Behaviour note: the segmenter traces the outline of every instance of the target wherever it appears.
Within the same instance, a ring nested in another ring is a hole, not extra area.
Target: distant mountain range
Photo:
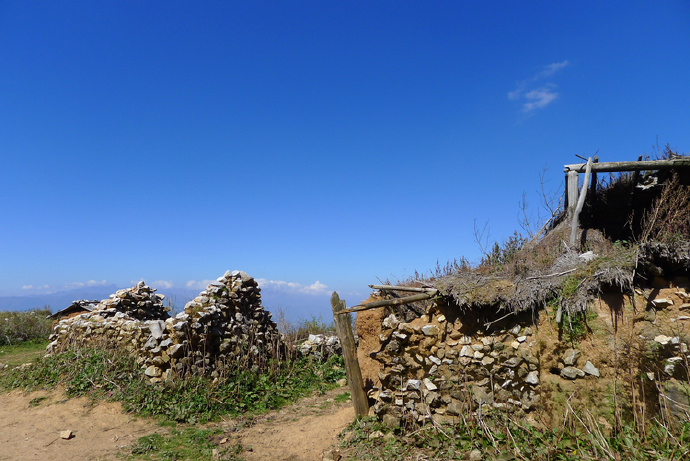
[[[262,290],[262,300],[264,307],[272,313],[274,321],[278,321],[279,313],[281,310],[288,321],[294,323],[315,318],[328,323],[332,322],[332,312],[330,306],[330,293],[311,294],[295,293],[267,287]],[[0,296],[0,311],[23,311],[48,306],[52,313],[67,307],[74,301],[83,299],[94,300],[105,299],[118,290],[126,287],[120,287],[113,284],[100,286],[86,287],[72,290],[41,294],[18,296]],[[172,288],[170,289],[159,289],[158,293],[165,295],[164,304],[172,303],[175,312],[181,312],[187,302],[197,296],[200,290],[194,290],[186,288]],[[349,300],[348,305],[354,305],[362,299]]]

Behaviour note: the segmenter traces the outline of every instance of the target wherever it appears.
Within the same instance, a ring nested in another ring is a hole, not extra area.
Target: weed
[[[4,312],[0,313],[0,346],[5,345],[11,345],[35,340],[44,341],[49,335],[51,330],[52,320],[47,318],[51,313],[47,306],[41,309],[35,309],[23,312],[13,311]]]

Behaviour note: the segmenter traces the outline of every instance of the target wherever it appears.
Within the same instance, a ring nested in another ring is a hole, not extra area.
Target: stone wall
[[[666,402],[676,415],[690,410],[690,394],[688,365],[690,337],[690,286],[684,277],[667,282],[666,288],[638,289],[635,299],[622,293],[609,293],[593,301],[590,313],[581,319],[584,336],[573,339],[554,323],[554,312],[540,311],[507,316],[493,307],[473,310],[433,303],[427,314],[411,318],[393,314],[372,317],[378,325],[366,325],[358,319],[357,331],[377,332],[377,338],[361,335],[360,344],[367,344],[368,350],[359,350],[360,357],[365,354],[378,363],[378,367],[363,367],[363,375],[372,403],[372,413],[391,426],[428,419],[456,421],[469,412],[517,412],[526,415],[539,410],[546,419],[563,419],[563,404],[570,396],[572,404],[587,402],[593,414],[606,416],[616,404],[629,413],[644,406],[648,416],[653,415],[655,402],[658,411],[660,398],[672,394],[675,402]],[[644,388],[648,400],[645,404],[631,397],[633,390],[639,396]],[[618,403],[611,394],[615,381],[618,387]]]
[[[190,374],[217,377],[232,368],[256,369],[284,352],[277,326],[261,303],[260,289],[253,278],[240,271],[228,272],[205,288],[194,300],[186,304],[183,312],[171,318],[162,302],[164,298],[142,282],[132,288],[119,291],[104,300],[91,312],[60,321],[54,328],[48,353],[57,351],[71,344],[96,343],[118,347],[135,356],[145,372],[153,381]]]

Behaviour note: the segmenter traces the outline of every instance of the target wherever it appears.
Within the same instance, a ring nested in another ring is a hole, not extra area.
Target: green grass
[[[45,354],[46,347],[48,344],[48,340],[35,340],[16,344],[0,346],[0,363],[13,367],[31,362],[41,357]]]
[[[217,436],[223,431],[219,429],[203,429],[190,427],[181,430],[173,429],[169,435],[152,434],[139,438],[136,444],[131,449],[130,459],[136,459],[169,461],[178,460],[194,460],[202,461],[215,459],[230,460],[238,460],[242,459],[239,455],[243,449],[241,445],[230,444],[226,445],[217,445]]]
[[[315,391],[324,392],[345,375],[341,357],[334,357],[321,364],[302,359],[297,361],[286,361],[273,369],[260,373],[242,370],[214,382],[204,377],[193,377],[152,384],[144,376],[134,358],[106,348],[84,347],[78,349],[69,349],[62,353],[37,359],[32,366],[22,369],[7,369],[0,373],[0,390],[22,389],[29,390],[54,388],[58,384],[64,387],[68,397],[87,395],[95,399],[111,399],[121,401],[126,410],[142,415],[178,422],[194,423],[210,421],[222,415],[258,414],[281,407]]]

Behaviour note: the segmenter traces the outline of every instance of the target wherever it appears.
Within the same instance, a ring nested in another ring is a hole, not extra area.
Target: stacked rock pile
[[[471,337],[461,332],[461,321],[450,322],[442,315],[432,319],[425,315],[408,323],[402,322],[393,314],[382,320],[381,349],[370,354],[376,360],[382,363],[383,371],[378,375],[382,386],[371,393],[376,402],[373,408],[374,414],[391,426],[399,425],[403,416],[419,422],[431,414],[440,419],[453,418],[479,407],[530,410],[540,398],[535,390],[540,380],[538,358],[533,354],[534,344],[532,328],[516,324],[509,330],[502,330],[486,336],[476,334]]]
[[[148,286],[143,281],[139,281],[133,288],[120,290],[115,293],[110,295],[109,299],[103,300],[94,311],[102,311],[106,313],[122,312],[135,319],[142,320],[161,319],[165,319],[169,317],[169,309],[161,304],[165,296],[155,293],[156,290]]]
[[[161,303],[163,297],[142,282],[130,289],[120,291],[100,303],[97,309],[59,322],[55,327],[47,353],[56,351],[71,343],[104,342],[134,355],[148,377],[155,381],[171,377],[190,374],[219,376],[233,367],[257,368],[283,352],[280,336],[269,312],[265,311],[261,303],[260,290],[255,280],[241,271],[228,272],[213,282],[192,301],[186,305],[183,312],[171,318]]]
[[[309,357],[317,361],[324,362],[334,355],[342,355],[342,347],[339,339],[337,335],[309,334],[308,339],[301,343],[297,349],[300,357]]]

